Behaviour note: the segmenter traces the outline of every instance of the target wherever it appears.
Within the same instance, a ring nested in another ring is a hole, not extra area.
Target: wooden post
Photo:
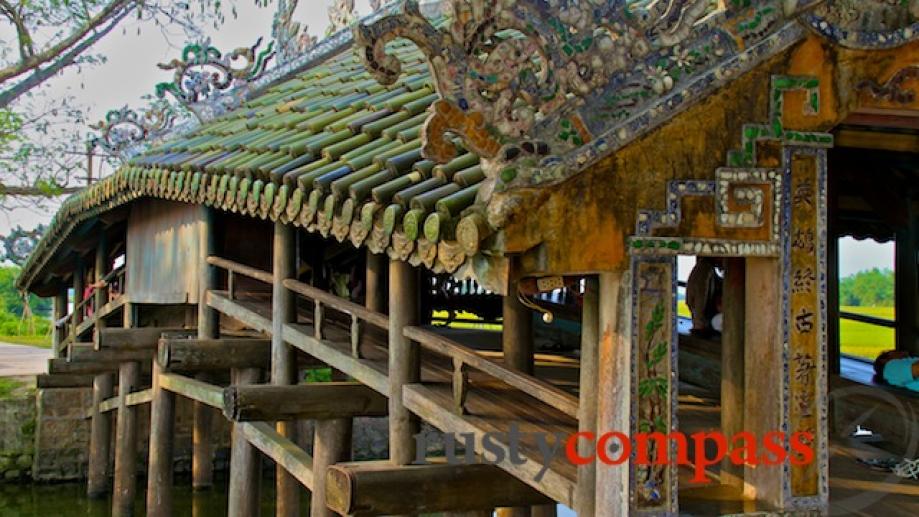
[[[631,317],[630,276],[620,271],[599,274],[599,362],[598,367],[599,386],[604,387],[598,393],[597,428],[604,430],[630,430],[631,396],[631,356],[630,327]],[[596,479],[595,516],[600,517],[609,517],[629,515],[630,504],[629,497],[630,476],[628,462],[618,465],[605,465],[597,470]]]
[[[532,375],[533,368],[532,312],[521,303],[518,297],[518,286],[516,268],[512,262],[508,292],[503,298],[502,346],[505,366],[509,369]],[[499,517],[526,517],[530,515],[530,507],[518,507],[516,508],[501,508],[498,512]]]
[[[231,449],[230,476],[228,503],[228,516],[233,517],[257,517],[260,513],[260,458],[259,453],[246,439],[238,426],[246,424],[233,424]],[[255,368],[235,369],[232,374],[235,379],[233,383],[239,385],[259,383],[260,375],[260,370]]]
[[[839,285],[839,199],[837,181],[827,181],[827,202],[828,206],[826,256],[827,314],[827,353],[828,383],[831,375],[839,375],[841,363],[839,304],[840,306]]]
[[[367,250],[366,255],[365,305],[369,310],[380,313],[386,313],[386,292],[385,288],[386,280],[386,264],[385,255],[381,254],[375,254]]]
[[[135,361],[122,363],[119,372],[119,402],[116,432],[115,469],[112,510],[113,516],[122,516],[129,517],[133,515],[134,501],[136,493],[136,465],[137,443],[136,420],[136,406],[126,405],[127,395],[137,390],[139,386],[140,364]]]
[[[533,374],[532,312],[521,303],[518,297],[517,279],[513,277],[509,282],[508,294],[503,297],[503,319],[502,344],[505,367],[528,374]]]
[[[747,258],[746,263],[746,280],[745,297],[747,306],[756,308],[755,317],[746,318],[744,330],[745,342],[752,344],[744,350],[745,383],[744,430],[760,437],[781,428],[783,375],[763,373],[782,371],[782,325],[781,308],[782,290],[779,260],[770,258]],[[746,466],[744,472],[745,497],[754,498],[781,508],[783,501],[782,468],[757,468]]]
[[[165,389],[160,386],[160,376],[163,371],[155,359],[152,366],[153,380],[150,425],[150,432],[147,491],[146,498],[147,513],[148,517],[169,517],[172,513],[173,457],[173,432],[175,408],[175,394]]]
[[[73,342],[77,342],[77,328],[82,321],[82,310],[78,307],[83,301],[85,282],[84,276],[85,272],[84,266],[82,258],[78,258],[76,267],[73,273],[73,313],[70,321],[71,325],[71,329],[70,333],[73,338]]]
[[[207,257],[216,252],[216,237],[214,229],[214,211],[207,208],[204,220],[200,223],[199,244],[199,254],[198,325],[198,339],[215,339],[219,337],[219,314],[206,304],[207,291],[217,287],[217,269],[207,263]],[[193,418],[192,484],[194,490],[204,490],[213,486],[213,468],[212,433],[214,409],[196,400],[193,405]],[[199,374],[199,380],[207,380],[207,373]]]
[[[98,313],[101,307],[107,303],[109,289],[106,287],[101,287],[101,283],[108,272],[108,246],[107,239],[103,230],[96,251],[94,265],[95,281],[98,287],[94,288],[94,315]]]
[[[599,352],[599,292],[598,280],[596,276],[590,276],[585,278],[585,290],[583,300],[581,340],[578,419],[580,432],[597,433],[597,405],[599,386]],[[575,510],[580,515],[594,515],[595,500],[596,470],[597,466],[595,461],[578,467],[577,491],[575,495]],[[588,457],[594,454],[592,443],[582,440],[577,446],[582,457]]]
[[[277,222],[274,226],[273,254],[272,319],[271,354],[271,383],[275,385],[289,385],[297,382],[296,359],[293,348],[282,339],[283,324],[294,322],[296,318],[294,294],[283,286],[283,280],[296,277],[297,257],[296,235],[293,227]],[[279,464],[276,468],[276,512],[278,516],[297,516],[300,512],[299,506],[301,485]],[[297,423],[281,421],[275,425],[279,434],[295,442],[297,441]]]
[[[417,273],[408,263],[397,260],[390,260],[389,317],[389,379],[390,383],[389,398],[389,422],[390,460],[397,465],[407,465],[415,460],[415,443],[414,436],[420,428],[418,419],[402,403],[402,386],[420,381],[420,353],[417,345],[403,335],[403,328],[416,324],[418,303],[418,288]]]
[[[326,473],[328,466],[351,459],[352,418],[338,418],[340,419],[320,420],[316,422],[313,446],[313,466],[314,480],[312,489],[310,511],[311,517],[333,517],[337,514],[327,506]]]
[[[62,288],[53,299],[53,308],[52,325],[54,325],[52,332],[53,357],[62,357],[62,344],[65,338],[65,332],[63,327],[56,327],[57,322],[66,317],[68,308],[68,293],[66,288]]]
[[[744,343],[745,297],[745,262],[743,258],[725,258],[725,272],[722,301],[723,313],[722,348],[721,411],[721,431],[726,436],[734,436],[744,430],[744,373]],[[721,465],[721,480],[723,484],[743,488],[743,468],[726,459]]]
[[[895,279],[896,315],[896,342],[897,349],[909,352],[914,355],[919,355],[919,257],[916,252],[919,248],[919,214],[915,208],[913,199],[907,199],[906,206],[907,225],[896,233]]]
[[[107,494],[109,487],[109,465],[111,457],[111,413],[101,413],[98,405],[113,395],[114,375],[110,373],[95,375],[93,383],[93,405],[91,421],[90,446],[87,476],[87,495],[91,498],[100,498]]]

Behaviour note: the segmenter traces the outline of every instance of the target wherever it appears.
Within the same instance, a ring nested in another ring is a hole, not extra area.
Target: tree
[[[189,39],[202,38],[202,27],[211,24],[216,28],[223,23],[227,7],[235,15],[235,3],[218,0],[191,0],[178,2],[167,0],[0,0],[0,35],[4,36],[0,56],[0,184],[0,204],[4,205],[11,195],[54,196],[71,190],[71,173],[85,158],[79,153],[84,143],[71,130],[69,135],[56,131],[56,127],[84,123],[82,111],[67,100],[41,98],[40,87],[65,69],[104,62],[105,57],[92,54],[92,47],[118,27],[133,19],[163,27],[180,27]],[[271,0],[253,0],[257,6],[267,5]]]
[[[878,307],[892,307],[894,303],[894,272],[889,269],[882,269],[874,268],[870,270],[861,271],[842,279],[839,286],[840,296],[840,305],[847,306]]]

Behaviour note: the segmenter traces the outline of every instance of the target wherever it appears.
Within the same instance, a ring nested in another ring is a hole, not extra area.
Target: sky
[[[153,93],[155,83],[172,80],[172,72],[160,70],[156,65],[180,56],[181,47],[185,44],[183,33],[175,30],[168,34],[151,22],[141,22],[131,19],[114,30],[93,47],[93,52],[105,56],[108,60],[102,64],[69,69],[46,83],[47,94],[55,98],[73,96],[78,104],[84,107],[89,121],[103,120],[106,111],[126,105],[139,108],[145,105],[142,96]],[[261,49],[270,41],[272,20],[276,7],[276,0],[262,8],[257,7],[255,0],[234,0],[238,14],[234,19],[227,8],[226,22],[217,30],[210,26],[207,34],[215,47],[224,52],[240,47],[250,47],[260,37],[265,37]],[[62,199],[38,207],[30,206],[3,209],[0,215],[0,235],[6,235],[10,229],[20,226],[28,230],[41,223],[48,223]],[[309,27],[309,33],[321,37],[329,25],[327,10],[333,0],[300,0],[294,15],[296,21]],[[369,0],[356,0],[355,5],[360,16],[370,12]]]
[[[142,96],[152,93],[155,83],[171,79],[171,72],[160,70],[155,65],[178,56],[184,42],[181,33],[167,34],[150,22],[131,21],[111,33],[95,47],[94,52],[107,56],[107,62],[96,66],[68,70],[47,83],[48,94],[60,97],[71,95],[86,109],[87,119],[91,121],[102,120],[106,111],[126,105],[139,107],[143,106]],[[208,33],[214,46],[223,51],[251,45],[260,37],[266,37],[263,46],[268,44],[276,1],[263,8],[256,7],[254,0],[235,0],[238,16],[234,18],[228,15],[225,24],[217,30],[211,28]],[[865,269],[876,267],[893,268],[893,245],[843,239],[840,244],[840,273],[843,277]],[[60,201],[40,207],[30,207],[5,210],[0,215],[0,236],[17,226],[30,229],[41,223],[49,222]],[[328,26],[327,10],[333,0],[300,0],[294,19],[308,27],[310,34],[322,36]],[[680,277],[686,277],[695,259],[685,258],[680,261]],[[359,15],[370,13],[369,0],[355,0]]]

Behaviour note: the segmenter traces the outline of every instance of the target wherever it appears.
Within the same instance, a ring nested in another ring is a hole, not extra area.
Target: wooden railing
[[[459,414],[466,414],[465,403],[469,387],[468,368],[474,368],[495,378],[519,390],[573,418],[577,418],[578,406],[578,398],[549,383],[532,376],[513,371],[494,361],[482,356],[472,349],[455,342],[433,332],[416,327],[408,327],[404,329],[404,336],[417,342],[422,348],[452,359],[454,370],[452,380],[453,394],[455,406],[454,410]]]
[[[273,281],[272,273],[216,256],[209,256],[207,259],[208,264],[226,270],[228,275],[227,280],[227,290],[229,299],[234,299],[235,295],[235,286],[236,282],[235,275],[241,275],[271,285]]]
[[[312,301],[314,305],[314,337],[319,340],[324,339],[322,330],[326,306],[349,317],[351,321],[350,329],[351,345],[351,353],[354,358],[360,358],[360,346],[362,331],[362,324],[365,322],[380,329],[388,330],[389,324],[389,318],[385,315],[371,311],[363,306],[304,283],[293,279],[285,279],[282,284],[289,290]]]

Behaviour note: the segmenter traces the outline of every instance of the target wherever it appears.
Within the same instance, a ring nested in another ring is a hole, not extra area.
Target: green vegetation
[[[33,317],[22,318],[25,307],[22,295],[15,289],[15,281],[21,270],[15,266],[0,267],[0,341],[35,346],[50,347],[50,321],[47,316],[50,312],[51,300],[40,298],[34,295],[29,295],[28,302]]]
[[[21,394],[28,391],[29,387],[26,383],[14,378],[0,377],[0,400],[12,398],[17,395]]]
[[[872,307],[894,307],[894,272],[889,269],[874,269],[862,271],[841,279],[839,287],[841,306]]]

